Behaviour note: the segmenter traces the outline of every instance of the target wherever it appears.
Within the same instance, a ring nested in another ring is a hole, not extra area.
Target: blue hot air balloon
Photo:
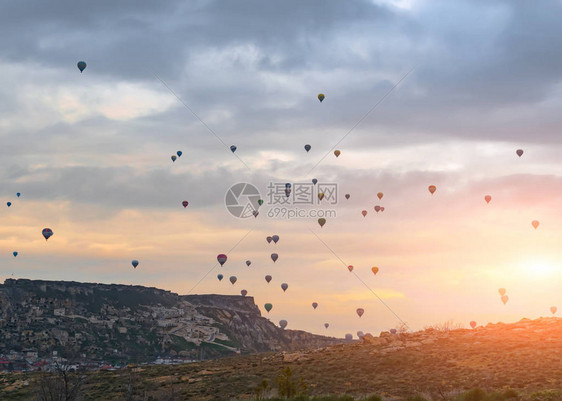
[[[218,274],[217,277],[220,282],[222,280],[224,276],[222,274]]]
[[[177,158],[176,155],[172,155],[171,158],[172,161],[175,162]]]
[[[307,144],[304,146],[304,147],[307,153],[308,152],[309,152],[311,148],[311,145]]]
[[[177,156],[180,157],[182,156],[183,152],[180,150],[181,151],[177,151]]]
[[[16,195],[18,196],[16,197],[20,197],[21,195],[21,194],[19,191]]]
[[[315,186],[316,185],[318,181],[315,177],[314,179],[313,177],[312,182]]]
[[[49,228],[45,228],[42,230],[42,234],[47,241],[53,234],[53,231]]]
[[[7,202],[7,206],[9,207],[13,204],[11,202]]]
[[[86,67],[86,63],[83,61],[79,61],[77,64],[77,66],[82,74],[83,71]]]
[[[233,146],[230,146],[230,150],[234,153],[236,151],[237,147],[235,145],[231,145]]]
[[[138,260],[132,260],[132,262],[131,262],[133,267],[135,268],[137,267],[139,263]]]
[[[18,254],[18,252],[16,251],[15,252],[14,250],[13,255],[15,258]]]

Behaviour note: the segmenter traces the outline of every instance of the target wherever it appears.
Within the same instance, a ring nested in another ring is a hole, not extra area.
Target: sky
[[[2,4],[0,25],[0,281],[8,277],[144,285],[184,293],[239,294],[244,288],[273,323],[286,318],[289,328],[336,336],[362,331],[376,334],[405,322],[412,331],[451,320],[463,326],[547,316],[552,305],[562,306],[562,167],[560,156],[562,149],[562,47],[561,2],[485,1],[247,1],[101,1],[82,3],[63,0],[51,2],[23,1]],[[239,182],[254,185],[264,201],[257,217],[235,218],[224,205],[228,189]],[[276,186],[293,183],[288,205],[275,204],[268,194],[269,184]],[[317,178],[312,207],[294,204],[295,193],[308,186]],[[338,193],[318,203],[316,192],[321,184],[335,185]],[[305,211],[302,218],[271,218],[282,208]],[[323,228],[312,213],[329,213]],[[505,287],[510,300],[504,305],[497,290]],[[47,226],[55,233],[47,242],[40,233]],[[229,255],[222,268],[215,259],[221,252]],[[280,235],[278,244],[266,242],[266,236]],[[267,301],[274,305],[268,316],[262,307]],[[81,59],[88,65],[81,74],[76,65]],[[180,150],[184,153],[173,163],[170,156]],[[374,205],[384,206],[384,212],[375,213]],[[357,307],[366,310],[360,319],[356,314]],[[280,255],[274,264],[269,254]],[[432,196],[429,184],[438,187]],[[227,278],[237,276],[234,286]]]

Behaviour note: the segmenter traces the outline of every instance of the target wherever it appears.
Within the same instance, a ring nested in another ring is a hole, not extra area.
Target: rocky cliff
[[[343,341],[300,331],[282,330],[262,316],[252,297],[216,295],[191,295],[183,296],[156,288],[123,285],[34,280],[8,279],[0,288],[0,355],[19,353],[45,358],[57,354],[73,354],[83,359],[116,361],[150,361],[159,356],[183,357],[191,359],[212,358],[235,353],[249,353],[261,351],[291,351],[334,344]]]

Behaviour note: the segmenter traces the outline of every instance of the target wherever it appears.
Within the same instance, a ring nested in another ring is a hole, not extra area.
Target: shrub
[[[364,401],[383,401],[381,396],[378,395],[378,394],[374,394],[365,398]]]
[[[484,401],[486,398],[486,392],[483,390],[479,388],[474,388],[460,395],[459,400],[462,401]]]
[[[408,397],[407,401],[429,401],[426,398],[420,395],[415,395]]]

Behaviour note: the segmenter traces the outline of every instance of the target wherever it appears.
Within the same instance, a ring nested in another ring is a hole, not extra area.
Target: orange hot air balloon
[[[375,273],[375,275],[379,272],[379,268],[375,266],[373,267],[371,268],[373,269],[371,269],[374,275]]]
[[[364,218],[367,214],[367,211],[365,210],[364,211],[363,209],[362,214]]]
[[[506,293],[506,289],[504,288],[500,288],[498,291],[501,296],[505,295]]]
[[[351,273],[352,272],[354,268],[351,264],[350,266],[349,264],[348,269]]]
[[[471,320],[470,325],[473,329],[476,327],[477,323],[476,321],[472,321]]]
[[[383,195],[382,191],[381,193],[380,191],[377,195],[377,196],[379,199],[380,201],[382,199]]]
[[[550,306],[550,310],[552,314],[555,314],[557,312],[557,308],[556,306],[552,306],[551,308]]]
[[[532,223],[531,223],[534,228],[537,229],[540,223],[538,220],[533,220]]]
[[[318,223],[322,228],[325,225],[326,221],[326,219],[324,218],[320,218],[318,219]]]
[[[490,195],[486,195],[484,198],[487,204],[488,203],[491,201],[492,197]]]
[[[503,295],[501,298],[502,301],[504,305],[508,302],[509,298],[507,295]]]
[[[339,157],[340,153],[341,154],[340,150],[335,150],[334,153],[335,156],[338,157]]]
[[[428,188],[429,192],[433,195],[436,190],[436,186],[434,185],[430,185]]]

